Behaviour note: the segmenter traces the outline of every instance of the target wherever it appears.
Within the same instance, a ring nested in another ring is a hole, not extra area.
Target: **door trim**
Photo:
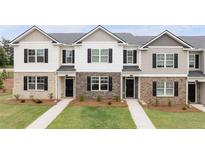
[[[72,97],[76,96],[75,95],[74,90],[74,78],[66,78],[65,76],[64,81],[64,98],[68,97],[66,95],[66,80],[69,79],[73,80],[73,96]]]
[[[198,99],[197,101],[197,89],[198,87],[196,82],[197,81],[188,83],[188,89],[189,89],[189,85],[195,85],[195,101],[190,103],[197,103]],[[188,92],[188,99],[189,97],[189,91]]]
[[[125,98],[135,98],[135,76],[134,78],[126,77],[125,78]],[[134,86],[133,90],[134,88],[133,93],[133,97],[127,97],[126,95],[127,93],[126,92],[126,88],[127,84],[126,86],[126,80],[133,80],[134,81],[134,85],[132,86]]]

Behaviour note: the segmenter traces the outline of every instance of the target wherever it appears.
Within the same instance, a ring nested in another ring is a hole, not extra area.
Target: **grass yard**
[[[157,128],[174,129],[196,129],[205,128],[205,113],[201,112],[165,112],[152,109],[144,108],[145,112],[146,112],[153,123]]]
[[[50,124],[48,128],[54,128],[58,129],[60,128],[64,129],[68,128],[75,129],[96,129],[94,128],[101,129],[127,129],[136,128],[136,127],[132,119],[127,107],[112,107],[82,106],[69,106]]]
[[[1,129],[5,129],[12,128],[10,129],[21,128],[25,128],[36,119],[51,107],[52,106],[46,105],[42,105],[36,104],[31,105],[21,104],[7,104],[7,99],[11,97],[11,94],[5,94],[1,96],[0,97],[0,127]]]

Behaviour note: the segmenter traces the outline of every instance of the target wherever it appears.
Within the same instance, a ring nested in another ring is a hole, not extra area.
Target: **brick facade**
[[[79,98],[81,96],[83,96],[87,98],[96,99],[97,96],[101,96],[102,98],[106,98],[111,99],[115,96],[119,96],[120,98],[120,73],[116,72],[118,73],[111,72],[113,73],[105,72],[77,72],[76,75],[76,97]],[[112,91],[87,91],[87,76],[108,76],[112,77]]]
[[[55,77],[56,77],[55,73],[46,72],[44,73],[25,73],[15,72],[14,75],[14,82],[13,95],[18,94],[20,95],[20,99],[30,99],[31,94],[34,98],[43,99],[49,99],[48,95],[49,93],[53,93],[54,98],[56,98],[56,86]],[[24,90],[24,82],[23,80],[24,76],[48,76],[48,91],[40,91]]]
[[[140,80],[140,99],[147,103],[151,103],[150,102],[154,103],[156,101],[156,97],[153,96],[153,91],[152,84],[153,86],[153,81],[177,81],[179,85],[178,86],[178,96],[170,97],[157,97],[159,101],[159,103],[168,103],[168,100],[172,100],[170,101],[174,104],[178,104],[185,103],[186,101],[186,78],[180,77],[146,77],[141,77]]]

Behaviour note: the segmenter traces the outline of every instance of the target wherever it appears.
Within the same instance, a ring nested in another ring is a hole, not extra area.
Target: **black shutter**
[[[174,68],[178,68],[178,54],[174,54]]]
[[[66,62],[66,50],[63,50],[62,57],[63,64],[67,63]]]
[[[44,90],[47,91],[48,89],[48,77],[46,77],[48,76],[44,77]]]
[[[137,50],[133,50],[133,63],[136,64],[137,62]]]
[[[91,63],[91,49],[88,49],[87,52],[87,62],[90,63]]]
[[[75,61],[75,50],[72,50],[72,62],[74,65]]]
[[[112,91],[112,77],[109,77],[109,91]]]
[[[153,68],[156,68],[156,54],[153,54],[152,57]]]
[[[45,63],[48,63],[48,49],[45,49],[45,54],[44,52],[45,56]]]
[[[157,95],[156,92],[157,94],[156,90],[157,82],[154,81],[153,84],[153,96],[156,96]]]
[[[178,96],[178,82],[174,82],[174,96]]]
[[[113,57],[112,59],[113,55],[112,57],[113,53],[111,47],[109,50],[109,63],[113,63],[112,62]]]
[[[198,69],[199,67],[199,55],[195,55],[195,68]]]
[[[127,62],[127,50],[123,50],[123,63],[126,64]]]
[[[24,90],[27,90],[27,76],[24,76],[24,82],[23,80],[24,84]]]
[[[24,49],[24,63],[27,63],[28,61],[28,50],[26,49]]]
[[[91,77],[89,76],[87,76],[87,91],[91,91]]]

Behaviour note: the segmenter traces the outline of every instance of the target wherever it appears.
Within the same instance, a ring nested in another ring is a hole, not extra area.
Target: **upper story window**
[[[109,49],[88,49],[88,63],[112,63],[112,50],[111,48]]]
[[[75,57],[75,53],[74,50],[63,50],[63,57],[62,55],[63,64],[74,64]]]
[[[189,68],[194,69],[199,69],[199,54],[189,54]]]
[[[178,54],[153,54],[153,68],[177,68],[178,66]]]
[[[137,64],[137,50],[123,50],[123,63],[126,64]]]
[[[35,62],[40,63],[48,63],[48,49],[24,49],[24,63],[37,63]]]

